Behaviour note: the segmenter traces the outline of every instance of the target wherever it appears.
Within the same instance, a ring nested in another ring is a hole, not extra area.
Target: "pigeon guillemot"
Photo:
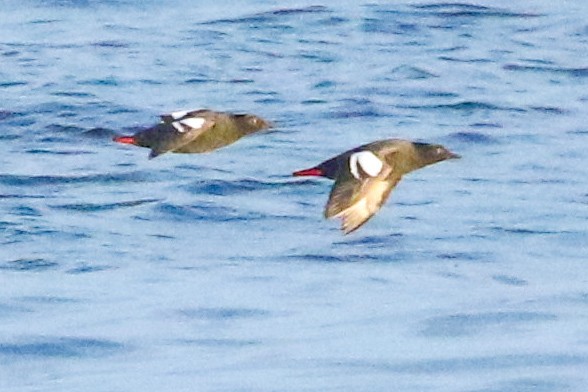
[[[236,114],[203,109],[191,111],[179,111],[160,116],[162,120],[157,125],[129,136],[117,136],[112,139],[117,142],[151,148],[150,159],[167,152],[184,153],[200,153],[212,151],[230,144],[247,135],[271,127],[271,123],[257,116],[249,114]]]
[[[451,152],[441,145],[421,143],[397,139],[389,139],[369,143],[345,152],[321,163],[314,167],[294,172],[293,176],[322,176],[335,180],[324,213],[326,218],[336,217],[342,219],[342,230],[347,234],[357,229],[373,216],[380,208],[403,175],[423,167],[448,159],[461,158],[456,154]]]

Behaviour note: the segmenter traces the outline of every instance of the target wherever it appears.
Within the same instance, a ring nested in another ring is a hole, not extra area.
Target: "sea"
[[[0,392],[118,392],[141,391],[287,392],[334,391],[537,392],[588,391],[588,2],[582,0],[534,1],[340,0],[254,1],[1,0],[0,13]],[[381,210],[358,231],[344,236],[336,220],[325,220],[322,213],[333,182],[329,179],[292,177],[291,172],[310,167],[351,148],[388,137],[441,144],[463,157],[406,174]],[[273,129],[245,137],[232,145],[206,154],[166,154],[148,160],[148,149],[114,143],[111,138],[156,125],[162,113],[201,108],[258,115],[276,124]]]

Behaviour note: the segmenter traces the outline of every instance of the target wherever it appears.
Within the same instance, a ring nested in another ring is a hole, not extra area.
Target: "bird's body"
[[[392,190],[405,174],[431,164],[448,159],[460,157],[439,145],[419,143],[398,139],[388,139],[370,143],[345,152],[321,163],[313,168],[298,171],[292,174],[296,176],[322,176],[335,180],[325,210],[325,218],[337,217],[342,219],[342,229],[347,234],[357,229],[373,216],[387,199]]]
[[[131,136],[121,136],[113,138],[116,142],[151,148],[150,159],[167,152],[184,153],[202,153],[215,150],[233,143],[242,137],[261,130],[269,128],[271,124],[258,116],[247,114],[234,114],[203,109],[192,111],[180,111],[161,116],[161,121],[157,125],[139,132]]]

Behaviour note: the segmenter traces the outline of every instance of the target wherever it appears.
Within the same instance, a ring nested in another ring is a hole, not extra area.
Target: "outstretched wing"
[[[149,158],[153,158],[166,152],[173,151],[178,149],[193,141],[203,133],[211,129],[215,124],[213,117],[207,115],[208,111],[202,110],[191,112],[176,112],[161,116],[161,123],[154,127],[154,131],[160,134],[159,140],[153,145]]]
[[[337,217],[342,219],[342,230],[347,234],[357,229],[373,216],[387,199],[392,190],[402,176],[394,174],[393,167],[381,160],[372,152],[363,150],[350,155],[348,159],[348,167],[340,170],[331,191],[325,210],[325,218]]]

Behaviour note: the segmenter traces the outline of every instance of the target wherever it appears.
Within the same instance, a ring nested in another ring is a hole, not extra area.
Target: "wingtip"
[[[352,219],[351,220],[347,217],[341,218],[342,220],[340,230],[342,231],[343,235],[347,235],[355,231],[365,224],[369,219],[369,218],[361,222],[357,222]]]
[[[332,218],[337,218],[341,220],[340,228],[344,235],[350,234],[362,226],[373,217],[373,213],[369,213],[365,214],[362,210],[362,206],[366,204],[361,202],[361,201],[341,211],[336,205],[327,205],[325,212],[325,218],[329,219]]]
[[[347,235],[355,231],[365,224],[369,218],[361,222],[357,222],[353,220],[354,219],[346,215],[342,215],[341,213],[333,215],[327,215],[327,213],[325,210],[325,219],[338,218],[340,219],[340,226],[339,228],[343,235]]]
[[[152,149],[149,154],[148,157],[150,160],[155,158],[162,154],[162,152],[158,152],[158,151]]]
[[[346,228],[346,227],[342,225],[340,229],[341,230],[343,235],[348,235],[357,230],[359,227],[350,228]]]

